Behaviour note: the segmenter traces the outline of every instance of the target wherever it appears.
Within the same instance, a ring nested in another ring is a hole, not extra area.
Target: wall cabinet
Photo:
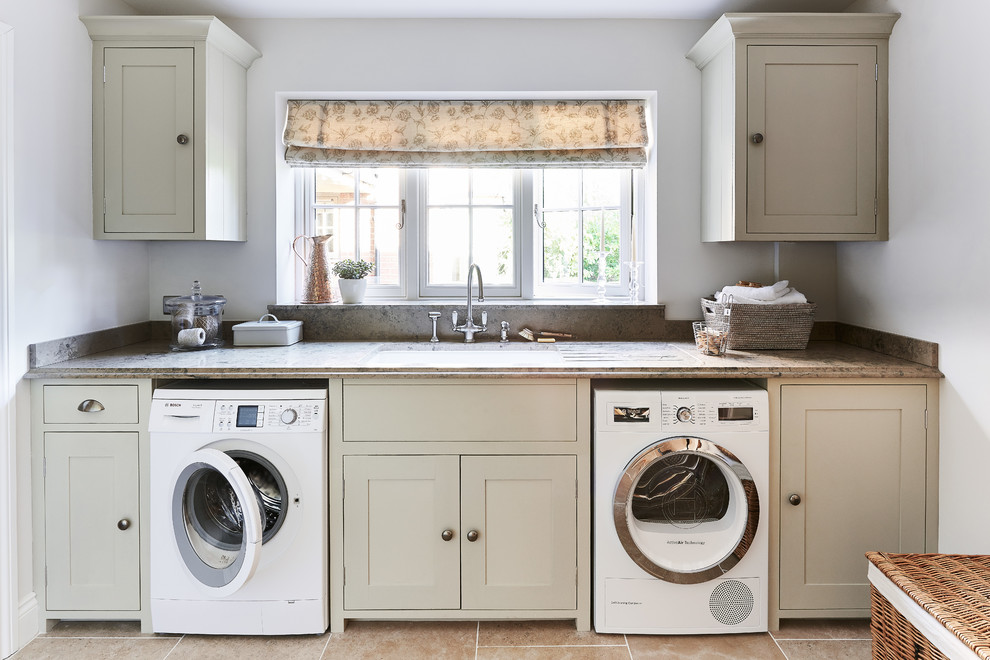
[[[346,619],[377,618],[420,619],[574,619],[579,630],[590,630],[590,381],[569,379],[454,379],[415,380],[357,379],[331,382],[331,520],[343,520],[343,525],[331,525],[331,630],[342,630]]]
[[[102,239],[211,240],[245,241],[246,214],[245,193],[246,70],[260,53],[213,17],[82,17],[93,41],[94,65],[94,237]]]
[[[888,235],[887,181],[887,41],[898,14],[725,14],[687,54],[702,71],[702,239],[706,241],[833,241],[886,240]]]
[[[59,619],[141,619],[144,630],[151,631],[146,589],[147,533],[142,522],[147,519],[147,498],[142,496],[140,474],[147,474],[147,414],[150,404],[150,381],[78,382],[38,381],[32,382],[35,544],[38,550],[36,568],[42,624]]]
[[[869,616],[870,592],[864,555],[868,550],[917,553],[934,551],[937,540],[937,400],[937,382],[815,384],[783,381],[771,387],[772,398],[779,405],[773,447],[777,515],[770,518],[777,536],[772,563],[780,572],[770,618],[816,616]]]

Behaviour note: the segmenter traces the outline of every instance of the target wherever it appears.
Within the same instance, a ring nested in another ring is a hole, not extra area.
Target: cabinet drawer
[[[519,441],[576,442],[577,409],[576,400],[577,386],[575,381],[532,382],[506,381],[486,383],[384,383],[345,381],[343,397],[344,441]]]
[[[139,422],[139,398],[137,385],[45,385],[43,398],[44,406],[44,424],[135,424]]]

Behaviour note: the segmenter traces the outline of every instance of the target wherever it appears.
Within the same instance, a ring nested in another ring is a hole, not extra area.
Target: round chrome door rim
[[[688,436],[682,436],[661,441],[642,451],[631,460],[620,477],[616,486],[613,501],[613,519],[615,530],[626,553],[637,565],[651,575],[668,582],[683,584],[697,584],[723,576],[741,560],[753,542],[759,522],[759,499],[752,476],[743,464],[730,452],[707,440]],[[743,533],[737,545],[718,562],[708,568],[699,571],[687,572],[674,571],[660,566],[646,556],[636,543],[629,528],[629,509],[632,493],[644,471],[651,465],[664,457],[676,453],[687,453],[704,456],[725,469],[739,481],[746,498],[747,519]]]

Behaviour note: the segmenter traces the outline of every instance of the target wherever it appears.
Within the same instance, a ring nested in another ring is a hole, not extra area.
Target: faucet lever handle
[[[455,310],[453,310],[451,316],[453,329],[456,330],[458,321],[458,312]]]
[[[488,318],[487,311],[482,311],[481,316],[482,331],[483,330],[487,330],[487,322]]]

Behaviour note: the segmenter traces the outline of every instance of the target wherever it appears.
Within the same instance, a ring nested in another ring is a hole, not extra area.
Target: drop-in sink
[[[362,361],[365,366],[391,367],[415,367],[466,368],[483,366],[498,367],[540,367],[562,365],[564,361],[555,345],[539,344],[502,343],[488,343],[466,344],[443,343],[435,344],[385,344]]]

